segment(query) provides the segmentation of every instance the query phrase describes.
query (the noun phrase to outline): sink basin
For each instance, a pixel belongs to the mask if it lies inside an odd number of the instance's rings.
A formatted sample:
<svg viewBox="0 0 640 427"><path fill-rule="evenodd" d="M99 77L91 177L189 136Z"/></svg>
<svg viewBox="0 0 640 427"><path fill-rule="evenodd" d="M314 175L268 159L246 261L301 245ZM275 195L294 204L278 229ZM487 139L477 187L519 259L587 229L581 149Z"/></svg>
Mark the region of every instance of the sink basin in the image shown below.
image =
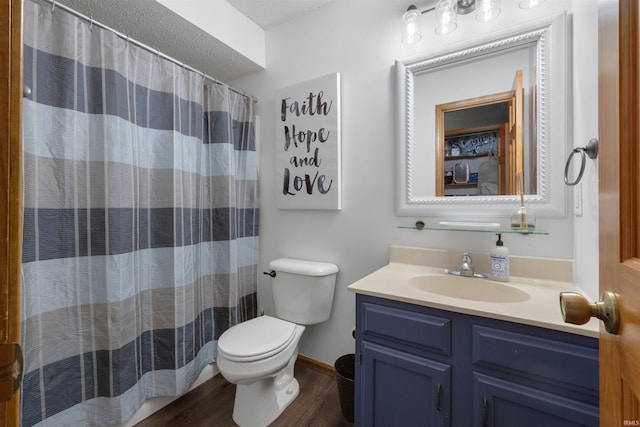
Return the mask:
<svg viewBox="0 0 640 427"><path fill-rule="evenodd" d="M530 298L529 294L519 289L504 285L484 279L473 278L448 275L424 275L413 277L409 281L410 286L423 291L448 297L462 299L487 302L498 302L505 303L526 301Z"/></svg>

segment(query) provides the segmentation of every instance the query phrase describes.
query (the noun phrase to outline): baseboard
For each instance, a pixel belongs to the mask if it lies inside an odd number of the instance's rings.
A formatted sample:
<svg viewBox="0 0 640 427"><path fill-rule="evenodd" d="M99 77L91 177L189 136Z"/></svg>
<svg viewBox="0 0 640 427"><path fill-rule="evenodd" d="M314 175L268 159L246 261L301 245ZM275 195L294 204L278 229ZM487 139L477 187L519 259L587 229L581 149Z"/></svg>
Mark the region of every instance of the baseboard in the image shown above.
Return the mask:
<svg viewBox="0 0 640 427"><path fill-rule="evenodd" d="M305 364L305 366L325 374L331 376L335 376L335 370L333 366L324 363L308 357L303 355L298 355L297 359L297 363Z"/></svg>

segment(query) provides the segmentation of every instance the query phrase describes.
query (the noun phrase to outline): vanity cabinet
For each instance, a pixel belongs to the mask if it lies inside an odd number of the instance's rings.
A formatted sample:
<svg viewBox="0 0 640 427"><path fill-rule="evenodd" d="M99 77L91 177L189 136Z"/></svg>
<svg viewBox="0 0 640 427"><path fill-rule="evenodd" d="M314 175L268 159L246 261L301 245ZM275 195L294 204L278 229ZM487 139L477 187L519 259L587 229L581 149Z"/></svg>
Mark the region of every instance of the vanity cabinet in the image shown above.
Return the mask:
<svg viewBox="0 0 640 427"><path fill-rule="evenodd" d="M357 293L355 414L357 426L523 426L599 426L598 391L598 340L594 338L531 326L442 310L365 295Z"/></svg>

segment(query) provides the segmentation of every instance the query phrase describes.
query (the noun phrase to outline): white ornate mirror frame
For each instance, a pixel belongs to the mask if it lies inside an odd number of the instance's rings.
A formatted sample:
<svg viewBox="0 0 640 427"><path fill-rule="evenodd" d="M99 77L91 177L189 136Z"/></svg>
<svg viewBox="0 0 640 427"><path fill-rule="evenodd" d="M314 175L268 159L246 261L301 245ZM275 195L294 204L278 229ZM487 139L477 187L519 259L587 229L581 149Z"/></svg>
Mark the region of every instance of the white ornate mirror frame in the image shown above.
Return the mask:
<svg viewBox="0 0 640 427"><path fill-rule="evenodd" d="M520 197L515 195L493 196L451 197L425 196L416 192L416 171L421 168L436 166L413 154L415 150L414 77L435 68L498 52L509 48L532 43L536 44L537 92L537 124L537 177L536 194L525 195L525 203L533 208L539 218L556 218L566 216L566 191L563 181L563 167L571 131L569 116L569 83L570 61L569 56L566 12L554 17L537 20L510 28L509 32L478 43L464 45L445 52L405 61L396 61L398 139L396 157L397 190L396 197L396 212L398 216L421 216L425 215L465 217L506 217L520 203Z"/></svg>

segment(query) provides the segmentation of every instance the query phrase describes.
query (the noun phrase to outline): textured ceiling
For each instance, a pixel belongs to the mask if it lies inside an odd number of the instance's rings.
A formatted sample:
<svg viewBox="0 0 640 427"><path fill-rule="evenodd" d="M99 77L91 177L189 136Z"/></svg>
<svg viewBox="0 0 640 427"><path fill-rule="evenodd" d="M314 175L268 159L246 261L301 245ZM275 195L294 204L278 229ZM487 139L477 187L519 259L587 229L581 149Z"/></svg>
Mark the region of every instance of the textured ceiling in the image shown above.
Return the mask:
<svg viewBox="0 0 640 427"><path fill-rule="evenodd" d="M225 82L262 70L260 66L189 22L154 0L58 0L57 3L63 4L71 8L135 39L219 80ZM322 6L332 0L230 0L229 3L263 28L267 29Z"/></svg>
<svg viewBox="0 0 640 427"><path fill-rule="evenodd" d="M334 0L226 0L232 5L246 16L265 30L273 27L319 8Z"/></svg>

